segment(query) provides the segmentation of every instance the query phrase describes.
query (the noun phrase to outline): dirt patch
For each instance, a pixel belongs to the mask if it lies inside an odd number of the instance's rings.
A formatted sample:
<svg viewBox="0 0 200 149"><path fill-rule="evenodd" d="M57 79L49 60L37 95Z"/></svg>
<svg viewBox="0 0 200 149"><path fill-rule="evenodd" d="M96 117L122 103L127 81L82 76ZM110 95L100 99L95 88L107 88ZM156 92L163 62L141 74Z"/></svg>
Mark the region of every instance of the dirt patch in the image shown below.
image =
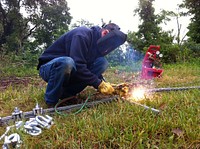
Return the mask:
<svg viewBox="0 0 200 149"><path fill-rule="evenodd" d="M35 84L35 85L39 84L40 81L38 80L41 78L33 77L19 77L13 76L11 77L5 77L0 79L0 90L2 90L6 89L11 86L17 86L21 85L26 87L27 86L29 85L27 84Z"/></svg>

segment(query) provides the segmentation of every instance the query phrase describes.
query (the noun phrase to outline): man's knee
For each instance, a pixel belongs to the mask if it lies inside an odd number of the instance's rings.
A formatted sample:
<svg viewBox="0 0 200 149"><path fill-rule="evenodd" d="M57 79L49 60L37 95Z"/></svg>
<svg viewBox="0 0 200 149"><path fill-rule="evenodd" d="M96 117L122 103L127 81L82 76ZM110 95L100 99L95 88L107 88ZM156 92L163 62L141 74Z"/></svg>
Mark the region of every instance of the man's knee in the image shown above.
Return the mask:
<svg viewBox="0 0 200 149"><path fill-rule="evenodd" d="M75 64L73 59L69 57L60 57L58 61L56 62L57 66L58 67L62 69L65 73L71 73L72 69L74 68L75 70Z"/></svg>

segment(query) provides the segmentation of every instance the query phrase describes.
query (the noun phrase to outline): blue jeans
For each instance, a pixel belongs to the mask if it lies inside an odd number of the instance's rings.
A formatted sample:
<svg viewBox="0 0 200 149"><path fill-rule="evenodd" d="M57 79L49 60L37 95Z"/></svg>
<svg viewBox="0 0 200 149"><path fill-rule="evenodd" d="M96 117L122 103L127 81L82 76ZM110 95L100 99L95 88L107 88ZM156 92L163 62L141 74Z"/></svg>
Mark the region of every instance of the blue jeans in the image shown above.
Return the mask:
<svg viewBox="0 0 200 149"><path fill-rule="evenodd" d="M58 57L41 66L39 71L39 75L43 78L42 79L48 83L46 89L45 96L45 100L47 104L53 104L57 103L59 99L62 99L71 96L73 96L82 91L88 85L87 82L79 81L77 83L76 72L76 67L75 63L73 59L69 57ZM108 62L107 61L104 57L101 57L97 59L96 60L93 64L88 67L89 70L100 78L102 77L102 73L106 70L108 66Z"/></svg>

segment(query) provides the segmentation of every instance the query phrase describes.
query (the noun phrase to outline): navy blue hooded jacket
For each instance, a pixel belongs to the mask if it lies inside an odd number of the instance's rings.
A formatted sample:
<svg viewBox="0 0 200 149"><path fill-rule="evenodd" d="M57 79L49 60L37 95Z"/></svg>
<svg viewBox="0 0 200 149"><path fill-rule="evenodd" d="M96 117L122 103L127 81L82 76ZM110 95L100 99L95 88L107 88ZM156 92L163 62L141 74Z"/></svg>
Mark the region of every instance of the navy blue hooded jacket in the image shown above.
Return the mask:
<svg viewBox="0 0 200 149"><path fill-rule="evenodd" d="M98 88L98 87L101 82L101 81L95 74L91 73L87 66L89 66L99 57L101 57L107 54L116 48L120 43L120 45L125 42L125 40L120 38L120 40L116 46L112 39L111 41L109 38L105 38L102 43L101 40L102 40L101 33L101 28L97 26L90 28L83 27L79 27L68 32L63 35L53 43L50 47L46 49L40 57L39 60L38 68L39 70L40 66L50 61L55 58L64 56L68 56L72 58L74 61L76 66L77 72L76 70L76 75L78 79L88 83L88 85L90 85L96 88ZM106 53L101 48L105 49ZM108 47L106 46L102 46L104 45L108 45ZM115 35L113 36L117 36L119 35ZM99 40L99 44L98 46L98 42Z"/></svg>
<svg viewBox="0 0 200 149"><path fill-rule="evenodd" d="M68 56L72 58L75 62L77 70L77 75L81 78L78 78L97 88L101 81L99 80L97 76L90 72L87 68L87 66L88 66L94 62L97 58L102 56L98 50L97 45L97 40L101 38L101 28L96 26L96 27L89 28L83 27L79 27L64 34L49 47L48 47L40 57L39 60L38 68L39 70L40 66L46 63L55 58L64 56Z"/></svg>

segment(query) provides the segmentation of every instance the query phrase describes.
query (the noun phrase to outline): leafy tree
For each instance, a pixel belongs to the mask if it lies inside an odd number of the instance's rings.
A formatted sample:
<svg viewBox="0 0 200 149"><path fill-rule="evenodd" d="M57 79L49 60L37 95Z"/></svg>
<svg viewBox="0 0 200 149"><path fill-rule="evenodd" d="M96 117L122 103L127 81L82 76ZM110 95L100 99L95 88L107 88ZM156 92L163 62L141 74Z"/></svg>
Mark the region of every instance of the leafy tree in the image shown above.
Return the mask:
<svg viewBox="0 0 200 149"><path fill-rule="evenodd" d="M21 4L19 0L18 1L14 1L2 0L0 2L0 43L0 50L5 43L5 48L8 48L14 51L18 52L18 49L22 46L23 42L24 41L27 34L27 30L28 28L26 24L25 20L20 12L20 10Z"/></svg>
<svg viewBox="0 0 200 149"><path fill-rule="evenodd" d="M171 31L166 31L168 32L163 31L161 27L159 27L160 24L170 20L167 16L171 13L163 10L160 14L155 15L155 10L153 6L153 4L154 0L139 0L139 4L138 8L134 10L134 15L138 14L140 18L141 22L141 24L137 27L139 28L138 32L128 33L128 37L130 41L134 46L137 49L141 51L143 51L145 47L149 47L149 45L159 45L162 43L167 43L171 44L173 41L173 36L171 35Z"/></svg>
<svg viewBox="0 0 200 149"><path fill-rule="evenodd" d="M163 31L161 27L159 25L163 23L165 23L170 20L170 16L174 13L173 12L162 10L159 14L155 14L155 10L153 6L153 4L154 0L139 0L139 4L138 8L134 10L134 15L138 14L140 18L141 24L137 27L139 28L138 32L128 32L128 41L133 45L135 49L142 52L141 54L144 54L149 46L152 45L160 45L161 47L161 52L163 52L164 56L164 61L167 62L176 62L177 59L176 54L176 50L174 47L170 47L173 42L174 37L172 35L172 31Z"/></svg>
<svg viewBox="0 0 200 149"><path fill-rule="evenodd" d="M78 27L83 26L91 27L95 25L94 24L89 22L89 21L82 19L80 20L79 20L73 24L72 25L71 27L74 28Z"/></svg>
<svg viewBox="0 0 200 149"><path fill-rule="evenodd" d="M160 29L157 24L156 20L156 16L154 15L154 11L155 11L152 5L154 5L151 3L155 0L139 0L139 8L135 10L135 13L138 13L141 21L143 22L139 25L139 31L137 33L138 38L142 39L145 45L155 44L156 45L159 37L159 33Z"/></svg>
<svg viewBox="0 0 200 149"><path fill-rule="evenodd" d="M36 26L35 32L33 35L39 45L45 44L45 47L47 47L56 39L62 34L67 31L69 30L68 25L69 25L71 21L71 17L69 12L69 9L65 0L55 0L47 1L43 0L42 2L41 0L37 2L40 4L38 5L36 10L40 12L38 13L34 13L35 17L33 19L32 23L35 27Z"/></svg>
<svg viewBox="0 0 200 149"><path fill-rule="evenodd" d="M68 26L71 22L71 18L66 0L58 0L60 1L54 0L49 1L47 0L1 0L0 3L0 49L1 49L18 52L19 49L23 49L24 44L31 41L35 41L32 43L35 45L43 45L47 46L51 44L59 35L68 30Z"/></svg>
<svg viewBox="0 0 200 149"><path fill-rule="evenodd" d="M182 8L187 8L188 10L189 11L185 14L188 15L192 16L191 21L191 22L188 27L189 31L187 34L191 39L189 39L197 43L200 43L200 0L185 0L182 2L184 3L179 6Z"/></svg>
<svg viewBox="0 0 200 149"><path fill-rule="evenodd" d="M140 51L142 51L143 48L145 44L145 42L144 38L139 38L137 32L134 32L128 31L127 37L128 39L127 40L131 45L132 43L132 46L136 49Z"/></svg>

